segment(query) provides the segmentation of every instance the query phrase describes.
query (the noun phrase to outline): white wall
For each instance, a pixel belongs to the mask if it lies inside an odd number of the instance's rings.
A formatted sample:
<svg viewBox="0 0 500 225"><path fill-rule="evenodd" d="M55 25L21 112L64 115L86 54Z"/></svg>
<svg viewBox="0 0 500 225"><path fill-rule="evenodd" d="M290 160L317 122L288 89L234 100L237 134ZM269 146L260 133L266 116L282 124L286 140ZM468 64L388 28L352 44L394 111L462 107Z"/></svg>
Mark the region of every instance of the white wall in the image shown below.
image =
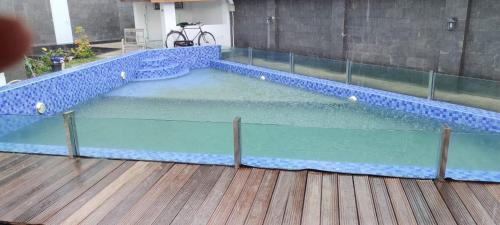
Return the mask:
<svg viewBox="0 0 500 225"><path fill-rule="evenodd" d="M6 78L4 73L2 72L0 72L0 86L2 86L6 85Z"/></svg>
<svg viewBox="0 0 500 225"><path fill-rule="evenodd" d="M68 44L73 43L73 38L68 6L67 0L50 0L51 11L54 28L55 32L56 42L58 44Z"/></svg>
<svg viewBox="0 0 500 225"><path fill-rule="evenodd" d="M184 2L184 9L175 9L175 3L161 3L161 10L153 10L153 4L144 2L133 2L135 29L145 29L146 34L150 40L158 40L160 36L162 41L166 39L166 35L172 30L179 30L176 24L180 22L195 22L200 21L205 24L202 29L212 33L215 37L217 44L224 46L231 46L230 31L229 5L226 0L211 0L207 2ZM189 38L193 38L196 34L197 30L187 30ZM193 41L197 44L197 39Z"/></svg>
<svg viewBox="0 0 500 225"><path fill-rule="evenodd" d="M226 0L210 0L206 2L184 2L184 9L176 9L176 17L177 23L182 22L201 22L205 25L201 28L205 31L212 33L215 37L217 44L227 47L231 46L230 31L230 26L229 5ZM196 34L198 30L188 30L188 37L193 38ZM197 40L193 41L197 44Z"/></svg>

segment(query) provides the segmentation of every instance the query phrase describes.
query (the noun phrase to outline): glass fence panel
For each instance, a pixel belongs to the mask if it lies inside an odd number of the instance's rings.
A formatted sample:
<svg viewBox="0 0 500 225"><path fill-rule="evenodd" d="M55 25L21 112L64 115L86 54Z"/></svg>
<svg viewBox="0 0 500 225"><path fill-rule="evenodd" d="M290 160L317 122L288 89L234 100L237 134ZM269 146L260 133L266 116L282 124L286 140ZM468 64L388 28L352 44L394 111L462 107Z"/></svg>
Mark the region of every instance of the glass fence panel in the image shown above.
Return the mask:
<svg viewBox="0 0 500 225"><path fill-rule="evenodd" d="M402 68L389 67L365 64L353 63L351 68L352 74L352 84L367 87L373 88L421 97L427 97L429 77L429 72L413 70Z"/></svg>
<svg viewBox="0 0 500 225"><path fill-rule="evenodd" d="M290 54L288 53L275 52L255 49L254 48L252 52L253 60L252 58L253 64L253 65L267 68L289 72L290 70Z"/></svg>
<svg viewBox="0 0 500 225"><path fill-rule="evenodd" d="M180 153L210 154L221 155L229 155L233 153L232 123L228 122L183 121L150 119L110 118L101 118L83 117L76 115L76 124L79 142L82 154L89 150L127 150L147 152Z"/></svg>
<svg viewBox="0 0 500 225"><path fill-rule="evenodd" d="M449 75L440 73L436 73L435 84L435 91L434 95L435 99L470 106L483 108L489 110L500 112L500 81L496 81L459 76Z"/></svg>
<svg viewBox="0 0 500 225"><path fill-rule="evenodd" d="M345 71L346 64L345 61L335 60L323 58L307 56L298 55L294 55L294 69L295 73L314 77L331 80L345 82L346 78Z"/></svg>
<svg viewBox="0 0 500 225"><path fill-rule="evenodd" d="M278 164L282 160L289 160L288 164L305 164L300 160L310 160L308 167L324 163L341 163L332 168L353 167L372 174L371 167L382 171L384 166L390 166L392 171L385 171L397 173L396 169L400 167L404 172L409 167L427 168L427 176L434 176L437 168L440 137L440 132L431 132L423 130L394 130L327 128L315 127L305 127L286 125L278 125L247 123L242 123L241 137L243 162L256 161L252 157L275 159ZM344 172L356 172L354 171L340 171Z"/></svg>
<svg viewBox="0 0 500 225"><path fill-rule="evenodd" d="M66 154L67 152L63 115L49 116L32 116L10 115L0 115L0 149L6 151L20 151L33 153L62 154Z"/></svg>
<svg viewBox="0 0 500 225"><path fill-rule="evenodd" d="M496 172L500 176L500 133L467 132L460 132L451 131L450 143L448 153L448 160L447 169L451 170L455 169L471 171L479 171Z"/></svg>
<svg viewBox="0 0 500 225"><path fill-rule="evenodd" d="M221 58L224 60L236 62L246 64L250 63L249 62L249 52L248 48L230 48L228 49L222 49L221 54Z"/></svg>

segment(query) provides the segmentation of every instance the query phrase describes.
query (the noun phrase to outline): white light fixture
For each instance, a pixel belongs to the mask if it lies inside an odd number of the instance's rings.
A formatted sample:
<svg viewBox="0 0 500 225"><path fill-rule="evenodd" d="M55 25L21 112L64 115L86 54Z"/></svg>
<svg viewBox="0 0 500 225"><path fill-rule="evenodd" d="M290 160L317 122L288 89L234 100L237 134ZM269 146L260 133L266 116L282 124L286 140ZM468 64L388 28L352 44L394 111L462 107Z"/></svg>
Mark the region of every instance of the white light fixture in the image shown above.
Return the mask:
<svg viewBox="0 0 500 225"><path fill-rule="evenodd" d="M355 96L350 96L348 99L348 101L353 102L357 102L357 97Z"/></svg>
<svg viewBox="0 0 500 225"><path fill-rule="evenodd" d="M262 75L261 77L260 75L260 80L265 80L266 78L266 77Z"/></svg>
<svg viewBox="0 0 500 225"><path fill-rule="evenodd" d="M450 31L454 31L456 29L458 20L456 17L450 17L449 19L448 17L448 21L447 25L448 23L447 30Z"/></svg>
<svg viewBox="0 0 500 225"><path fill-rule="evenodd" d="M127 75L126 76L126 72L124 71L122 71L120 77L121 75L122 80L125 80Z"/></svg>
<svg viewBox="0 0 500 225"><path fill-rule="evenodd" d="M36 110L39 114L44 114L46 111L46 107L44 103L42 102L37 102L35 106Z"/></svg>

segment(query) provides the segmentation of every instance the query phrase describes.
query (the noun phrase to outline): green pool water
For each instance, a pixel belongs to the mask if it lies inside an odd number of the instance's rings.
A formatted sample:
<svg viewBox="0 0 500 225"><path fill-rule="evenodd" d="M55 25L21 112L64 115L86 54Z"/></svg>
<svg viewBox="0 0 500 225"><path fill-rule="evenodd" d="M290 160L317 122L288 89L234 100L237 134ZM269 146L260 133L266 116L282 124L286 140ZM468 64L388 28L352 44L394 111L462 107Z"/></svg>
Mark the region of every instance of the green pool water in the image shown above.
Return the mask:
<svg viewBox="0 0 500 225"><path fill-rule="evenodd" d="M192 70L189 75L176 79L130 83L111 92L74 107L80 147L159 151L224 154L233 155L232 119L237 116L242 117L241 132L243 157L253 156L338 162L347 162L411 166L436 167L441 136L442 122L399 112L372 107L269 82L211 69ZM477 170L500 171L500 135L496 133L485 133L450 124L453 129L449 154L449 168ZM0 142L11 143L55 145L65 145L62 115L36 122L36 123L1 137Z"/></svg>

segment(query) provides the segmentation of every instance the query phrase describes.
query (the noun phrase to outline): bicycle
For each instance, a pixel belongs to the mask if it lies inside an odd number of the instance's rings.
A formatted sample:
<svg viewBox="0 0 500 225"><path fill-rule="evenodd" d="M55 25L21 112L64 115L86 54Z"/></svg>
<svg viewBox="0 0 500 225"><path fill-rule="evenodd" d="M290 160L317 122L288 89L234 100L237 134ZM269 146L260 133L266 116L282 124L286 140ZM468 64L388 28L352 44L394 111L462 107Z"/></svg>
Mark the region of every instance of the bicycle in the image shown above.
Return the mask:
<svg viewBox="0 0 500 225"><path fill-rule="evenodd" d="M198 46L207 45L215 45L216 43L214 36L209 32L201 30L203 25L201 22L193 23L182 22L177 24L177 26L181 26L181 30L177 31L178 30L173 30L169 32L165 41L165 47L167 48L171 47L175 47L179 45L188 46L193 46L194 40L198 37ZM193 39L189 39L186 30L188 29L198 29L199 31ZM188 27L190 26L197 26L195 27Z"/></svg>

